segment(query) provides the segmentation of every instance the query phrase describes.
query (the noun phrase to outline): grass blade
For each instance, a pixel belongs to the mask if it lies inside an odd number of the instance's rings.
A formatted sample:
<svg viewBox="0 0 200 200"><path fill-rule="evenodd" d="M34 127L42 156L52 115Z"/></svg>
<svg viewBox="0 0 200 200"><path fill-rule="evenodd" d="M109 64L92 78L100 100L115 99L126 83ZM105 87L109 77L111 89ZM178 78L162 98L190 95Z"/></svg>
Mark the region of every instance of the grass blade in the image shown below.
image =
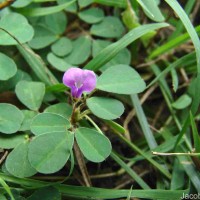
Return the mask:
<svg viewBox="0 0 200 200"><path fill-rule="evenodd" d="M54 186L64 195L68 197L74 198L87 199L109 199L126 198L130 192L130 190L123 190L107 189L90 187L76 186L72 186L60 184L58 184ZM161 199L165 200L172 199L178 199L182 196L183 192L187 194L188 190L161 190L153 189L151 190L132 190L131 195L129 196L137 198L157 199ZM43 187L49 185L49 182L39 181L33 179L29 179L25 178L23 179L6 175L2 173L0 173L0 177L2 177L5 181L13 183L22 185L25 187Z"/></svg>
<svg viewBox="0 0 200 200"><path fill-rule="evenodd" d="M142 129L147 142L150 149L152 149L156 148L157 144L152 132L151 131L145 115L139 100L137 95L131 95L131 99L135 109L140 125Z"/></svg>
<svg viewBox="0 0 200 200"><path fill-rule="evenodd" d="M40 80L47 84L49 86L51 86L53 84L57 84L58 82L54 76L46 66L42 59L36 54L26 45L20 46L22 45L18 45L17 47L20 52L31 68Z"/></svg>
<svg viewBox="0 0 200 200"><path fill-rule="evenodd" d="M183 34L171 40L163 45L159 47L158 47L150 53L149 58L150 59L152 59L161 55L168 52L178 46L184 43L190 39L190 37L188 33L184 33L186 34ZM200 26L197 26L195 29L195 30L199 36L200 32Z"/></svg>
<svg viewBox="0 0 200 200"><path fill-rule="evenodd" d="M126 0L116 0L118 1L114 0L93 0L94 2L108 6L113 6L121 8L126 8L127 7L127 3Z"/></svg>
<svg viewBox="0 0 200 200"><path fill-rule="evenodd" d="M165 0L171 7L176 13L180 18L186 29L191 38L192 41L195 48L196 53L197 65L197 72L200 73L200 42L197 34L187 15L183 9L176 0Z"/></svg>
<svg viewBox="0 0 200 200"><path fill-rule="evenodd" d="M59 12L70 6L72 4L78 0L72 0L72 1L59 5L48 7L44 8L46 7L36 8L30 8L20 9L20 13L21 13L26 16L34 17L43 16Z"/></svg>
<svg viewBox="0 0 200 200"><path fill-rule="evenodd" d="M165 69L156 76L156 78L151 81L147 87L148 88L152 86L154 84L169 72L173 69L174 69L178 67L188 65L195 62L195 52L193 52L191 53L186 55L180 58L174 62L172 63Z"/></svg>
<svg viewBox="0 0 200 200"><path fill-rule="evenodd" d="M141 26L134 29L129 32L116 42L110 45L104 49L92 60L85 66L85 70L86 69L97 71L98 69L109 61L121 50L130 44L137 39L146 34L150 31L168 26L168 24L164 23L153 23L155 24L150 24Z"/></svg>
<svg viewBox="0 0 200 200"><path fill-rule="evenodd" d="M151 189L142 179L141 177L140 179L140 176L124 162L117 156L117 153L116 155L113 151L111 154L112 159L116 161L131 177L142 187L140 188L147 189Z"/></svg>

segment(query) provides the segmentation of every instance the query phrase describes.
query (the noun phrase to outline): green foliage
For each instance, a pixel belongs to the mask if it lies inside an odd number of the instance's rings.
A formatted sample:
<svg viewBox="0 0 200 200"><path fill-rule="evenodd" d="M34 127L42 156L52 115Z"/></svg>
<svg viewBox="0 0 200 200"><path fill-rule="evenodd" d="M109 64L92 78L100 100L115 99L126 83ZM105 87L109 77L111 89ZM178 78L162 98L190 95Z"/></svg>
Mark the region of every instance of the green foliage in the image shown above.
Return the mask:
<svg viewBox="0 0 200 200"><path fill-rule="evenodd" d="M64 166L68 159L69 159L73 144L74 138L73 134L72 134L68 132L64 132L60 131L54 133L52 129L51 133L47 133L45 134L39 135L32 140L29 146L28 155L29 161L32 167L34 167L38 172L46 174L53 173L58 171Z"/></svg>
<svg viewBox="0 0 200 200"><path fill-rule="evenodd" d="M26 16L36 17L41 16L49 15L52 14L62 11L64 9L66 9L72 5L76 0L65 0L65 3L60 5L53 6L45 8L39 7L41 8L28 8L21 10L21 14L22 13ZM69 2L66 2L67 1Z"/></svg>
<svg viewBox="0 0 200 200"><path fill-rule="evenodd" d="M187 107L191 104L192 100L190 96L186 94L185 94L181 96L171 105L175 108L178 109L183 109Z"/></svg>
<svg viewBox="0 0 200 200"><path fill-rule="evenodd" d="M84 156L89 160L93 162L101 162L105 160L109 155L111 152L111 144L108 138L107 137L92 129L86 128L81 127L76 130L75 135L76 140Z"/></svg>
<svg viewBox="0 0 200 200"><path fill-rule="evenodd" d="M47 200L61 200L61 195L59 191L59 190L54 187L50 186L42 188L41 188L35 191L27 200L36 200L40 199Z"/></svg>
<svg viewBox="0 0 200 200"><path fill-rule="evenodd" d="M67 25L67 18L64 12L60 12L50 15L45 16L44 20L45 22L45 24L48 28L49 29L54 33L58 35L62 34L63 33L64 33L66 25Z"/></svg>
<svg viewBox="0 0 200 200"><path fill-rule="evenodd" d="M21 43L23 43L27 42L31 40L34 34L34 31L32 27L28 22L26 18L22 15L17 13L9 13L11 14L4 15L0 20L0 39L1 37L0 45L13 45L17 44L16 40L14 39L7 33L8 32L13 36ZM6 32L3 30L6 30L7 32Z"/></svg>
<svg viewBox="0 0 200 200"><path fill-rule="evenodd" d="M91 53L91 39L87 36L82 36L80 37L74 41L72 43L73 48L71 53L66 57L65 58L66 62L72 64L70 65L75 65L75 66L83 63L87 60Z"/></svg>
<svg viewBox="0 0 200 200"><path fill-rule="evenodd" d="M58 56L62 56L60 57L68 55L72 50L72 45L71 40L65 37L63 37L61 38L53 44L52 43L51 49L54 54Z"/></svg>
<svg viewBox="0 0 200 200"><path fill-rule="evenodd" d="M192 129L194 143L194 147L196 152L200 152L200 139L197 127L195 123L194 117L193 116L191 112L190 113L190 118Z"/></svg>
<svg viewBox="0 0 200 200"><path fill-rule="evenodd" d="M17 96L22 103L30 109L36 111L39 109L42 103L45 92L45 87L44 83L40 82L34 82L24 81L20 81L16 86L16 87L15 91Z"/></svg>
<svg viewBox="0 0 200 200"><path fill-rule="evenodd" d="M36 25L34 28L35 33L33 38L29 43L30 47L34 49L40 49L48 46L53 43L53 42L57 40L57 36L51 31L45 27L44 27L40 25Z"/></svg>
<svg viewBox="0 0 200 200"><path fill-rule="evenodd" d="M155 24L150 24L141 26L129 32L116 42L110 45L106 48L101 51L98 55L85 66L86 69L91 69L96 71L97 70L109 61L115 56L123 49L137 39L149 32L156 29L161 28L168 26L168 24L164 23L159 23Z"/></svg>
<svg viewBox="0 0 200 200"><path fill-rule="evenodd" d="M137 0L137 1L141 6L146 14L149 18L155 21L160 22L164 21L164 18L156 2L157 1L147 0Z"/></svg>
<svg viewBox="0 0 200 200"><path fill-rule="evenodd" d="M0 53L0 64L1 62L0 67L0 80L7 80L14 76L15 75L17 71L17 67L14 61L10 58L4 54Z"/></svg>
<svg viewBox="0 0 200 200"><path fill-rule="evenodd" d="M135 94L141 92L145 89L146 85L144 81L136 71L132 68L126 65L117 65L111 67L104 72L103 73L98 79L97 88L104 91L116 93L121 94ZM112 73L112 77L111 79L111 75Z"/></svg>
<svg viewBox="0 0 200 200"><path fill-rule="evenodd" d="M19 0L15 2L12 4L12 7L19 8L24 7L30 4L33 0Z"/></svg>
<svg viewBox="0 0 200 200"><path fill-rule="evenodd" d="M62 116L58 114L52 113L43 113L39 114L35 117L34 118L31 125L31 131L36 135L38 135L50 132L62 132L67 131L67 130L70 126L70 124L68 120Z"/></svg>
<svg viewBox="0 0 200 200"><path fill-rule="evenodd" d="M124 108L123 104L119 101L114 99L101 97L93 97L88 99L87 100L87 105L94 115L98 116L100 118L109 120L119 118L122 114L124 112Z"/></svg>
<svg viewBox="0 0 200 200"><path fill-rule="evenodd" d="M7 134L12 134L18 131L20 128L23 121L24 117L23 113L16 107L13 105L5 103L0 103L0 132Z"/></svg>
<svg viewBox="0 0 200 200"><path fill-rule="evenodd" d="M7 149L12 149L14 148L21 143L25 141L25 134L21 134L18 133L10 135L0 134L0 148Z"/></svg>
<svg viewBox="0 0 200 200"><path fill-rule="evenodd" d="M22 178L24 177L28 177L33 175L36 174L36 170L32 167L31 166L28 159L28 150L29 146L28 142L23 142L14 148L14 149L9 155L6 160L6 168L10 174L14 175L14 176Z"/></svg>
<svg viewBox="0 0 200 200"><path fill-rule="evenodd" d="M81 8L85 7L93 3L93 0L78 0L78 3L80 7Z"/></svg>
<svg viewBox="0 0 200 200"><path fill-rule="evenodd" d="M91 8L80 12L78 15L80 18L81 19L86 22L90 24L97 23L103 20L104 16L104 11L98 8Z"/></svg>
<svg viewBox="0 0 200 200"><path fill-rule="evenodd" d="M105 38L116 38L121 37L125 30L122 23L121 22L117 17L107 16L109 17L105 17L99 24L92 25L91 30L90 29L92 35L99 36Z"/></svg>
<svg viewBox="0 0 200 200"><path fill-rule="evenodd" d="M193 193L200 192L200 176L198 171L199 165L200 140L198 131L200 96L200 82L199 67L200 59L199 42L200 28L195 8L198 1L192 0L187 2L172 0L136 0L18 0L4 7L3 0L0 0L0 161L0 199L22 200L27 199L31 200L42 199L47 200L58 199L129 199L133 198L146 199L180 199L183 194L189 194L189 188ZM96 75L96 81L94 74L87 71L71 74L70 88L62 83L64 72L73 66L82 69L92 70ZM106 189L120 187L118 178L125 179L128 173L131 181L122 186L128 189ZM81 88L85 91L80 98L74 98L76 91L81 92ZM93 82L97 81L96 88L88 93ZM111 180L106 184L99 179ZM79 182L83 185L94 187L76 186ZM23 178L34 175L33 179ZM166 2L171 7L165 7ZM158 23L166 20L168 23Z"/></svg>
<svg viewBox="0 0 200 200"><path fill-rule="evenodd" d="M60 58L52 53L50 53L47 55L47 59L50 64L56 69L59 71L64 72L71 67L70 64L69 64L62 58Z"/></svg>
<svg viewBox="0 0 200 200"><path fill-rule="evenodd" d="M49 113L53 113L63 116L65 118L69 119L72 113L72 107L69 105L65 103L57 103L59 104L55 104L48 107L43 111Z"/></svg>

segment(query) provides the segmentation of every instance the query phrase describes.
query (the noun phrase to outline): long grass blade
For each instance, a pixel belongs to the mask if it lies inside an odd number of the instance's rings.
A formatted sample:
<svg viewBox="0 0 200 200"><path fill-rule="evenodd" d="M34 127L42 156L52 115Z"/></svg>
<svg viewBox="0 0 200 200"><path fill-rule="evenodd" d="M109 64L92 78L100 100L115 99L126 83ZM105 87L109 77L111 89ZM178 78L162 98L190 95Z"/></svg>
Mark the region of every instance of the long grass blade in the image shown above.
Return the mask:
<svg viewBox="0 0 200 200"><path fill-rule="evenodd" d="M114 56L118 54L120 50L121 50L130 44L137 39L151 31L168 26L168 24L164 23L153 23L155 24L150 24L141 26L134 29L129 32L116 42L110 45L104 49L93 59L85 66L85 69L88 69L96 71L102 66L112 59Z"/></svg>
<svg viewBox="0 0 200 200"><path fill-rule="evenodd" d="M178 2L175 0L165 0L171 7L176 13L180 18L186 29L191 38L192 41L195 48L196 53L197 65L197 72L200 73L200 41L198 36L190 20L185 12Z"/></svg>
<svg viewBox="0 0 200 200"><path fill-rule="evenodd" d="M107 189L90 187L76 186L72 186L60 184L54 186L64 195L70 198L89 199L109 199L126 198L130 192L130 190L123 190ZM182 196L183 192L187 194L188 190L162 190L152 189L150 190L132 190L131 195L131 197L139 198L156 199L161 199L165 200L172 199L178 199ZM12 177L11 176L0 173L0 177L2 177L5 181L13 183L22 185L25 187L43 187L49 185L49 183L47 182L34 180L32 179Z"/></svg>

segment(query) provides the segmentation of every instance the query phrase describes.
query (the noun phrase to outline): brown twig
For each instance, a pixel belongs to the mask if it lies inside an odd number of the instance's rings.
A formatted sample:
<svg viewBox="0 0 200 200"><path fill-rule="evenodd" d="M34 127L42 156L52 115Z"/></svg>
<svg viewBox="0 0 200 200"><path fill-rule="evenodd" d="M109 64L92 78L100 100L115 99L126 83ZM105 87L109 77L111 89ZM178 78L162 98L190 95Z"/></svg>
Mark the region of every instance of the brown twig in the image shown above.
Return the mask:
<svg viewBox="0 0 200 200"><path fill-rule="evenodd" d="M7 0L1 3L0 4L0 10L5 8L9 6L16 1L14 0Z"/></svg>
<svg viewBox="0 0 200 200"><path fill-rule="evenodd" d="M92 186L92 185L88 172L85 162L84 158L81 151L80 150L78 145L76 141L74 143L74 150L78 164L83 177L83 179L85 183L86 186L88 187Z"/></svg>
<svg viewBox="0 0 200 200"><path fill-rule="evenodd" d="M8 151L5 151L5 152L1 158L0 161L0 166L3 161L4 161L8 154Z"/></svg>

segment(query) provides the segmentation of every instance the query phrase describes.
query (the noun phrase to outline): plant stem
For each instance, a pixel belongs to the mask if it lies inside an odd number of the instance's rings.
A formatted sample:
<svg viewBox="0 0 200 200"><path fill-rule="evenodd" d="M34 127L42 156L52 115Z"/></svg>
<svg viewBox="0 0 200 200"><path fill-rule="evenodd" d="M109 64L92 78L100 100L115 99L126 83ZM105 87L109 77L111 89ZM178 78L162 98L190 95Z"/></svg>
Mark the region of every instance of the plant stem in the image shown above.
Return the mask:
<svg viewBox="0 0 200 200"><path fill-rule="evenodd" d="M80 150L78 145L76 141L74 143L74 150L76 157L81 173L83 177L83 179L87 187L91 187L92 185L88 172L85 162L84 158L81 151Z"/></svg>

